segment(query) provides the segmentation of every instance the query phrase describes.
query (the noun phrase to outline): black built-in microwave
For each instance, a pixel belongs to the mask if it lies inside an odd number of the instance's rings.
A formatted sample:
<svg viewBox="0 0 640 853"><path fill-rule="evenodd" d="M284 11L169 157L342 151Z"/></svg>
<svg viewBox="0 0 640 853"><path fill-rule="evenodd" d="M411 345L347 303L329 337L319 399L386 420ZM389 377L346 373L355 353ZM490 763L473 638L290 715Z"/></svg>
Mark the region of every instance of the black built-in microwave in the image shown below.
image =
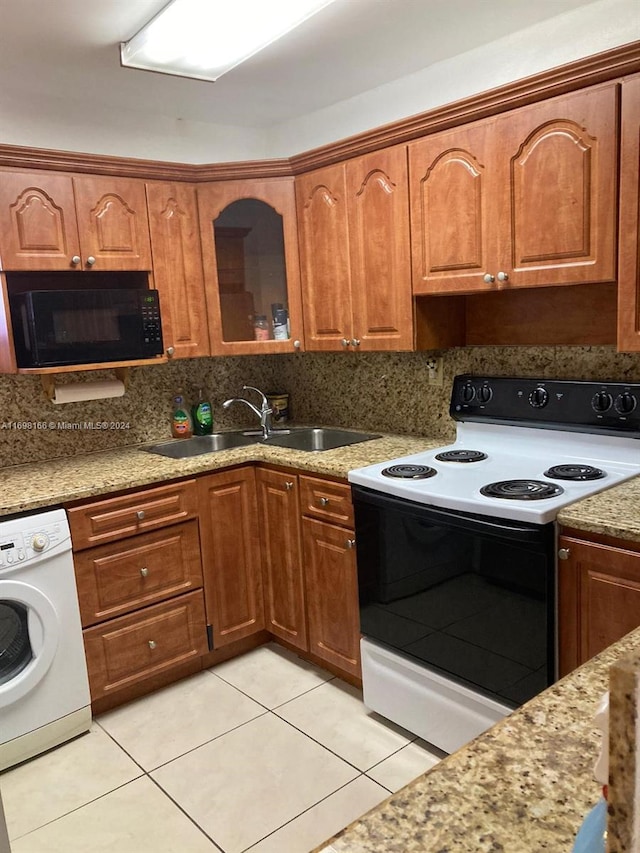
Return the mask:
<svg viewBox="0 0 640 853"><path fill-rule="evenodd" d="M48 367L152 358L163 353L163 345L158 291L138 288L115 289L103 288L87 290L80 289L31 291L11 294L9 298L17 364L19 368Z"/></svg>

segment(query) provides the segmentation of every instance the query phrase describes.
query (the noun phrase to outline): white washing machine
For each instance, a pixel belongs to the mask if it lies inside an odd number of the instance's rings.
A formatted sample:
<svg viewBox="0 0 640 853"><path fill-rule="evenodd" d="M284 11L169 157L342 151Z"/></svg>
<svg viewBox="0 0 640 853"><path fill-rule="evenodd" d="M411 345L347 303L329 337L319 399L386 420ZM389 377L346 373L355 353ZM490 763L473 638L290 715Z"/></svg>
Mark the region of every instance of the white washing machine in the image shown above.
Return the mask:
<svg viewBox="0 0 640 853"><path fill-rule="evenodd" d="M0 770L21 762L88 730L91 722L90 697L68 522L64 510L55 509L39 513L0 519Z"/></svg>

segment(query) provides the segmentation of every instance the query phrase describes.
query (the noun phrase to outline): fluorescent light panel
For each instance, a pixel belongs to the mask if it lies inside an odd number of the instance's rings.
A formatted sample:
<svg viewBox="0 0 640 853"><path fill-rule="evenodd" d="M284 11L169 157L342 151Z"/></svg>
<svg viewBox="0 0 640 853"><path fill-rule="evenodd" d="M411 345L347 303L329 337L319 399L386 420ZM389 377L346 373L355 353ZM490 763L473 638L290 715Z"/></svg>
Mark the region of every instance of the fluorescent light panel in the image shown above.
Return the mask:
<svg viewBox="0 0 640 853"><path fill-rule="evenodd" d="M121 65L142 69L213 81L288 32L335 0L173 0L131 39L120 44Z"/></svg>

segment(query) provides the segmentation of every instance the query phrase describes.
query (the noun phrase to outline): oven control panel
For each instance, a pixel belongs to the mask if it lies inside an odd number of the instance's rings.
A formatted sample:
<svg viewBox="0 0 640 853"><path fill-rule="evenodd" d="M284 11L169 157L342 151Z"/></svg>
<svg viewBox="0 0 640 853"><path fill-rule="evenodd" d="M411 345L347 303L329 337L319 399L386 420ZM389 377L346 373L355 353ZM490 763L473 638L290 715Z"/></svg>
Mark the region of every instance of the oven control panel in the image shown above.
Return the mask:
<svg viewBox="0 0 640 853"><path fill-rule="evenodd" d="M602 382L503 377L464 374L455 377L451 397L450 414L455 420L527 425L590 432L621 433L636 433L640 439L640 383Z"/></svg>

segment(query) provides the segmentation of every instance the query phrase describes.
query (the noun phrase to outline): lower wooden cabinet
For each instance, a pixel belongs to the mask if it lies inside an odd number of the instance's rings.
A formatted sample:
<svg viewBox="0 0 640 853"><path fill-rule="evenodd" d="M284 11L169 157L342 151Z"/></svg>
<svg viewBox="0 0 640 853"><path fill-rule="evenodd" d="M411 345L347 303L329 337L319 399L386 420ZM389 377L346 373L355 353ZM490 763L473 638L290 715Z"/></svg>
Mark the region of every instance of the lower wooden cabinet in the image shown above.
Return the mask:
<svg viewBox="0 0 640 853"><path fill-rule="evenodd" d="M640 543L608 540L604 543L584 540L563 534L559 537L558 584L559 606L559 668L561 677L640 625Z"/></svg>
<svg viewBox="0 0 640 853"><path fill-rule="evenodd" d="M355 676L360 678L360 633L355 543L353 531L306 517L302 520L303 544L307 590L309 643L309 650L318 657Z"/></svg>
<svg viewBox="0 0 640 853"><path fill-rule="evenodd" d="M262 630L265 626L262 583L262 572L255 478L255 469L248 467L223 471L201 477L197 480L204 585L207 619L213 638L213 648L216 649Z"/></svg>
<svg viewBox="0 0 640 853"><path fill-rule="evenodd" d="M263 552L263 564L267 629L286 643L308 653L312 659L328 665L333 671L359 679L361 675L359 650L360 634L356 564L350 486L327 479L262 468L257 473Z"/></svg>
<svg viewBox="0 0 640 853"><path fill-rule="evenodd" d="M84 631L84 641L92 702L103 699L136 683L175 668L191 660L196 660L207 652L207 646L204 607L202 591L198 590L126 616L111 620Z"/></svg>

